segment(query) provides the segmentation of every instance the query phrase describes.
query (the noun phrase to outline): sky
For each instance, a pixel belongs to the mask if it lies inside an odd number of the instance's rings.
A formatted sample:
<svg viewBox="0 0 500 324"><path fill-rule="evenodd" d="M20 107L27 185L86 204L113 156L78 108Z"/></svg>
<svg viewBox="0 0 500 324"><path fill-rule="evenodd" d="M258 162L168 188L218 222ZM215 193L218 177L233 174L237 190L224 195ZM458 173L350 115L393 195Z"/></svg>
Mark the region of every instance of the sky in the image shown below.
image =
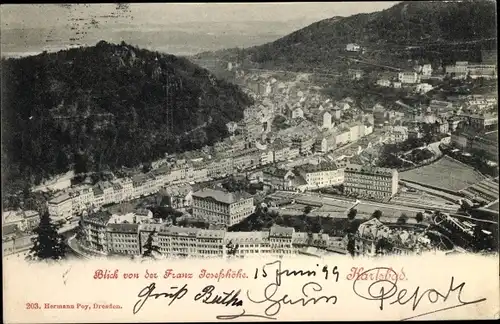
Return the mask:
<svg viewBox="0 0 500 324"><path fill-rule="evenodd" d="M383 10L396 4L397 2L304 2L284 3L140 3L135 3L128 5L135 24L160 24L165 25L189 22L220 22L243 21L272 21L307 20L311 23L319 20L336 16L347 16L359 13L365 13ZM72 5L73 9L66 8L59 5L48 4L36 5L14 5L1 5L1 28L34 28L53 27L63 23L62 18L76 12L81 15L96 15L114 10L116 4Z"/></svg>
<svg viewBox="0 0 500 324"><path fill-rule="evenodd" d="M350 2L270 3L139 3L127 4L119 8L116 3L100 4L78 4L68 5L46 4L4 5L0 6L0 26L2 33L0 41L2 56L32 55L44 51L54 51L73 46L91 46L102 40L117 43L123 41L137 46L178 55L189 55L201 52L234 47L248 47L273 41L290 33L320 20L337 16L348 16L359 13L367 13L387 9L398 2Z"/></svg>

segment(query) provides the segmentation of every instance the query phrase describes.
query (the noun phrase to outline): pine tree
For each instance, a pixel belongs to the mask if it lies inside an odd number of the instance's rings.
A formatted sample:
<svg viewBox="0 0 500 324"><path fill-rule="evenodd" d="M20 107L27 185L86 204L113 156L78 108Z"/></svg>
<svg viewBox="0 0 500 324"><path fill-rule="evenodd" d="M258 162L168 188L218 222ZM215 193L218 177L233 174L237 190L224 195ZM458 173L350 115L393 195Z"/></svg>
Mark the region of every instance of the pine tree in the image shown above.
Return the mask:
<svg viewBox="0 0 500 324"><path fill-rule="evenodd" d="M66 247L63 236L57 232L59 226L51 222L50 216L47 210L41 216L39 226L33 231L37 235L33 240L33 247L29 250L28 258L32 260L58 260L65 257Z"/></svg>
<svg viewBox="0 0 500 324"><path fill-rule="evenodd" d="M154 256L153 252L161 253L160 250L160 249L154 242L154 237L156 233L156 229L150 233L146 242L144 246L142 247L144 248L143 257L149 257L154 258Z"/></svg>

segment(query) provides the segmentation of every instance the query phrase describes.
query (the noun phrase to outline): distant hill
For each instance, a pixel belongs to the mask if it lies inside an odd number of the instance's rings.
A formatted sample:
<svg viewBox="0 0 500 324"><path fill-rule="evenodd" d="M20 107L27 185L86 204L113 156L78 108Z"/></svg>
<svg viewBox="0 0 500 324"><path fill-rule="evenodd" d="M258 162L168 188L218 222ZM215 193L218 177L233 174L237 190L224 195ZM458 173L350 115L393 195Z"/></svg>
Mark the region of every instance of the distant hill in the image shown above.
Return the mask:
<svg viewBox="0 0 500 324"><path fill-rule="evenodd" d="M345 54L345 46L349 43L357 43L369 49L364 58L383 63L399 63L408 59L418 57L432 60L438 57L451 60L457 47L464 48L464 41L475 45L477 40L483 47L482 40L491 40L486 46L496 46L496 3L488 0L471 1L415 1L403 2L383 11L367 14L359 14L348 17L335 17L317 22L270 43L241 50L231 49L214 53L201 53L194 57L198 59L214 57L230 60L246 61L268 67L276 66L293 68L302 67L324 67L340 65L339 58ZM439 53L422 53L418 50L424 45ZM407 50L410 46L415 48Z"/></svg>
<svg viewBox="0 0 500 324"><path fill-rule="evenodd" d="M18 59L2 60L1 68L2 86L2 175L6 188L13 187L17 180L23 180L34 185L49 177L73 169L77 172L115 170L123 166L131 167L163 157L165 152L175 152L209 145L227 136L226 123L243 119L243 109L253 102L236 86L216 78L207 71L185 59L133 47L124 43L116 45L101 41L96 46L66 50ZM171 107L173 122L171 136L167 132L167 105ZM170 100L166 95L167 76L169 87Z"/></svg>

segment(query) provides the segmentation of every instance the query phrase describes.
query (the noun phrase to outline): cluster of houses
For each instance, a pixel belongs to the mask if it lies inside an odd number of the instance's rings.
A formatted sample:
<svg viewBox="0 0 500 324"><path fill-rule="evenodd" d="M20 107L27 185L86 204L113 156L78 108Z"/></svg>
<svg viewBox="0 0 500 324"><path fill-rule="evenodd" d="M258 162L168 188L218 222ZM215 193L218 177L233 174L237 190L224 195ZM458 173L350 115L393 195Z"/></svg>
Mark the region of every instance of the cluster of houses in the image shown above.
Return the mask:
<svg viewBox="0 0 500 324"><path fill-rule="evenodd" d="M424 94L432 90L433 86L430 84L422 81L431 79L433 70L431 64L425 64L423 65L417 65L412 71L390 72L385 72L379 75L376 85L383 87L390 87L398 89L403 88L412 88L415 93Z"/></svg>
<svg viewBox="0 0 500 324"><path fill-rule="evenodd" d="M466 61L458 61L453 65L449 65L445 66L445 70L448 75L455 79L464 79L469 76L473 79L479 78L492 79L497 79L497 64L486 64L470 63Z"/></svg>

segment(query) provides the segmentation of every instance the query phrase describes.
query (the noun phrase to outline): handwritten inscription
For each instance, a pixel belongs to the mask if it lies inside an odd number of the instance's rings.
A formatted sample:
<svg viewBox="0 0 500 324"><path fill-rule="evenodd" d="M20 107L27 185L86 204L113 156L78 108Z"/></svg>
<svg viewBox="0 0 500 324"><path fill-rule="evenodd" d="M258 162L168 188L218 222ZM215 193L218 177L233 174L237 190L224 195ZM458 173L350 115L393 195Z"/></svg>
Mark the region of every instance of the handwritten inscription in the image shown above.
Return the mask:
<svg viewBox="0 0 500 324"><path fill-rule="evenodd" d="M201 292L197 294L194 298L195 301L202 300L203 303L208 304L220 304L226 306L242 306L243 303L238 297L241 291L242 290L236 290L238 291L233 290L230 292L222 292L223 296L214 293L215 288L212 284L204 288Z"/></svg>
<svg viewBox="0 0 500 324"><path fill-rule="evenodd" d="M426 302L433 304L442 303L453 299L457 302L455 306L449 307L439 308L433 311L415 315L405 319L410 319L453 308L460 307L485 301L486 297L472 301L463 301L461 294L465 286L465 282L455 285L455 277L451 277L449 286L445 292L440 291L434 288L430 288L422 291L420 285L413 290L409 289L400 289L397 284L399 279L395 271L389 268L380 267L367 270L360 274L357 279L353 282L353 290L356 295L364 299L378 302L380 310L384 310L387 305L406 305L411 303L412 307L412 311L416 311L421 303ZM381 271L391 271L394 275L389 275L387 279L381 279L368 283L360 278L364 275L369 276Z"/></svg>
<svg viewBox="0 0 500 324"><path fill-rule="evenodd" d="M258 300L255 297L256 293L251 293L247 289L247 298L249 302L256 304L261 304L265 306L263 314L249 314L243 309L240 314L222 315L216 317L220 320L230 320L242 317L253 317L269 319L276 319L281 310L284 305L294 305L303 307L320 303L335 305L338 300L338 296L331 294L325 294L320 283L313 281L308 282L302 286L301 291L302 295L298 297L292 297L282 283L282 279L286 277L301 277L312 278L322 276L326 281L330 276L330 271L336 283L339 279L338 269L336 266L330 269L326 265L320 268L319 263L315 266L322 271L299 269L283 269L281 261L274 261L276 262L266 263L261 269L257 268L255 272L254 278L268 278L274 281L267 285Z"/></svg>
<svg viewBox="0 0 500 324"><path fill-rule="evenodd" d="M283 276L288 277L315 277L318 275L316 270L308 270L298 269L292 270L286 269L282 270L282 264L280 260L269 263L266 263L261 270L262 271L261 278L268 278L268 268L272 266L276 266L275 273L275 279L277 285L281 285L281 280ZM326 281L329 276L329 269L327 265L322 267L321 273L323 273ZM336 266L332 268L332 273L335 277L335 281L338 282L339 276L338 267ZM257 267L255 271L254 279L259 279L259 270ZM316 264L316 267L319 267L319 264Z"/></svg>
<svg viewBox="0 0 500 324"><path fill-rule="evenodd" d="M275 297L278 293L279 285L275 283L272 283L265 288L264 293L264 299L258 301L251 298L249 293L247 290L247 298L252 302L256 304L262 304L266 303L268 306L265 310L265 315L269 317L276 316L281 311L282 305L287 305L285 304L293 305L297 304L301 306L306 306L309 304L316 304L321 301L325 303L336 304L337 300L337 296L333 295L327 296L322 296L310 297L311 293L318 293L323 290L322 286L316 282L308 282L303 286L301 290L303 297L293 300L288 294L284 294L280 297Z"/></svg>
<svg viewBox="0 0 500 324"><path fill-rule="evenodd" d="M149 299L154 297L156 299L162 297L170 300L168 304L169 306L176 300L182 299L188 292L187 288L187 284L186 284L180 288L178 287L170 287L171 292L155 293L156 285L155 283L151 283L151 284L147 286L140 291L138 295L139 299L136 303L133 308L133 313L136 314L141 310L144 305Z"/></svg>

